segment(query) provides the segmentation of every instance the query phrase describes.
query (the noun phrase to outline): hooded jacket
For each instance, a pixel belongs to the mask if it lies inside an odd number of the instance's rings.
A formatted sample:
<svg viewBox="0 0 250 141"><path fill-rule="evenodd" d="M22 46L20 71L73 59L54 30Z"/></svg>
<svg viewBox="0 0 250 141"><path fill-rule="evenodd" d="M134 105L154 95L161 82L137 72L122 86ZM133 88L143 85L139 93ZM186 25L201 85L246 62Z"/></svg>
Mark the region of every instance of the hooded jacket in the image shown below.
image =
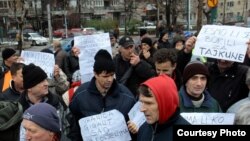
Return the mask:
<svg viewBox="0 0 250 141"><path fill-rule="evenodd" d="M185 119L180 116L179 105L179 101L177 89L175 83L172 78L169 77L165 75L160 75L160 76L152 78L143 83L143 85L145 85L151 89L155 97L158 104L159 116L159 121L151 125L145 122L139 130L137 140L140 141L164 141L168 140L169 141L173 140L173 125L189 125L189 124Z"/></svg>
<svg viewBox="0 0 250 141"><path fill-rule="evenodd" d="M19 102L0 101L0 140L3 141L18 141L19 139L19 132L20 126L22 119L23 110L21 104L17 103Z"/></svg>

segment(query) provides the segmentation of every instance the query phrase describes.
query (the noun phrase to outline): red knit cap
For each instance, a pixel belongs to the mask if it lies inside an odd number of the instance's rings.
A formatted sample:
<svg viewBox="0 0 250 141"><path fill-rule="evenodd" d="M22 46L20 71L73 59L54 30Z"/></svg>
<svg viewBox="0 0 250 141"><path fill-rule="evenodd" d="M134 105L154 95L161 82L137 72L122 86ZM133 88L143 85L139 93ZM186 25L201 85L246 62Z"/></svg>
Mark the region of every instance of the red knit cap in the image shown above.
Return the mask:
<svg viewBox="0 0 250 141"><path fill-rule="evenodd" d="M143 85L145 85L149 87L152 91L155 97L158 104L159 114L159 122L160 124L163 123L169 119L175 112L177 107L179 107L179 103L178 92L175 83L172 78L164 74L150 79L143 83Z"/></svg>

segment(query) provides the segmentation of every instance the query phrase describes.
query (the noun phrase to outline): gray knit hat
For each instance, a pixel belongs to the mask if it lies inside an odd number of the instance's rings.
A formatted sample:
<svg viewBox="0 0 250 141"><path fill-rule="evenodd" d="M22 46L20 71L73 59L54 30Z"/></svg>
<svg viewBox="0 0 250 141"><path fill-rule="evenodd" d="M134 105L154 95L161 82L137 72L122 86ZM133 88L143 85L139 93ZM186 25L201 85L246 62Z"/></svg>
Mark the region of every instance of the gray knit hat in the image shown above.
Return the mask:
<svg viewBox="0 0 250 141"><path fill-rule="evenodd" d="M45 129L56 133L60 133L60 129L59 118L57 114L57 112L55 108L49 104L45 103L39 103L34 105L33 105L26 110L23 115L23 119L26 119L31 121L35 123L41 127Z"/></svg>

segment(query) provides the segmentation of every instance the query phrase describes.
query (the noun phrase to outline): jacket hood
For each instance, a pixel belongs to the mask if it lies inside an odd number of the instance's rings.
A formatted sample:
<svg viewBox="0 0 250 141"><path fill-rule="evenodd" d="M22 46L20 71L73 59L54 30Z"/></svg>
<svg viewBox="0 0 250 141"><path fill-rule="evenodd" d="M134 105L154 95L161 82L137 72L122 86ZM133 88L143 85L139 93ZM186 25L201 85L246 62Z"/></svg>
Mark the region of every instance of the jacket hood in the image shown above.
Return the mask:
<svg viewBox="0 0 250 141"><path fill-rule="evenodd" d="M3 131L13 126L21 121L22 119L23 110L21 104L17 102L10 102L4 101L0 101L0 131Z"/></svg>
<svg viewBox="0 0 250 141"><path fill-rule="evenodd" d="M172 78L171 78L166 75L161 75L150 79L143 83L145 85L149 87L152 91L156 98L156 100L158 104L159 116L159 121L157 121L161 124L167 121L176 111L177 107L179 107L179 103L178 92L175 83Z"/></svg>

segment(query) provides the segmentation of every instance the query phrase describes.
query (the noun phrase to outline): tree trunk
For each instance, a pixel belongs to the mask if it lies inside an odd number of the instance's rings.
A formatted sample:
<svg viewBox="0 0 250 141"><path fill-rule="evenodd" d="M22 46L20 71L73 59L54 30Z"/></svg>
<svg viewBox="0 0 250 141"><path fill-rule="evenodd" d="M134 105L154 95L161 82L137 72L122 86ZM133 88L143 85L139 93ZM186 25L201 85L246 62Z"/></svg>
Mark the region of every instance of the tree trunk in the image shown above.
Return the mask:
<svg viewBox="0 0 250 141"><path fill-rule="evenodd" d="M171 12L170 14L171 4L170 0L166 0L166 29L168 29L169 28L171 23L170 18Z"/></svg>
<svg viewBox="0 0 250 141"><path fill-rule="evenodd" d="M198 34L201 29L202 25L202 21L203 17L202 19L203 11L203 0L198 0L198 13L197 17L198 15L197 20L197 32Z"/></svg>

